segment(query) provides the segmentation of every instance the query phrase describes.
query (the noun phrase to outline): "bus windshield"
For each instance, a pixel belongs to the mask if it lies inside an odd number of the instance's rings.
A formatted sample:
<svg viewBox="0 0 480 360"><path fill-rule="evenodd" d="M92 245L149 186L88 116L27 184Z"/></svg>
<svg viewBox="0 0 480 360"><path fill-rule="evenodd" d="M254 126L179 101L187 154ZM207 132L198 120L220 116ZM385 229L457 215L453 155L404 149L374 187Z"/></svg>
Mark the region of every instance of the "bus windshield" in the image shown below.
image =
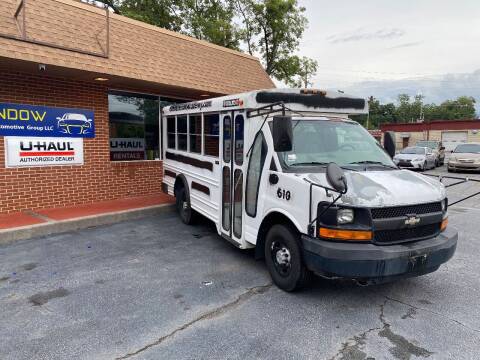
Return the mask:
<svg viewBox="0 0 480 360"><path fill-rule="evenodd" d="M286 152L278 153L281 160L288 168L295 168L305 166L326 166L329 162L334 162L340 166L345 166L351 168L369 165L391 168L396 168L393 162L388 155L374 138L358 123L342 121L314 120L293 120L293 146L292 151Z"/></svg>

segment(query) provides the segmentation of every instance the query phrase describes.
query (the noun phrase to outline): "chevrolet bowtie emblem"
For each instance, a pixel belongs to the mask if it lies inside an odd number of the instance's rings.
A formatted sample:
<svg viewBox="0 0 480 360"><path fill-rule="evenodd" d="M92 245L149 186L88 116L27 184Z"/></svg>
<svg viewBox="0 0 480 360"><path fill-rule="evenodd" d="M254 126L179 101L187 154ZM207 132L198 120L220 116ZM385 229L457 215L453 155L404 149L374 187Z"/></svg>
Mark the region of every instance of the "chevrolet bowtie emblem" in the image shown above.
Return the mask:
<svg viewBox="0 0 480 360"><path fill-rule="evenodd" d="M416 216L409 216L407 220L405 220L405 225L409 226L413 226L417 225L420 221L420 218Z"/></svg>

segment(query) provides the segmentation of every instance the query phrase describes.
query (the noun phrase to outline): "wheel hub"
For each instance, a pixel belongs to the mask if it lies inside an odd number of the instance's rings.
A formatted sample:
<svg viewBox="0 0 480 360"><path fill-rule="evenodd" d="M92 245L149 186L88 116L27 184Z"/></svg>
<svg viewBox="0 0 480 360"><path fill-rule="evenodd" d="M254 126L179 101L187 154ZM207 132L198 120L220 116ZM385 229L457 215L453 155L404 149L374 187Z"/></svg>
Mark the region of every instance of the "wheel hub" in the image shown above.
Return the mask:
<svg viewBox="0 0 480 360"><path fill-rule="evenodd" d="M278 272L281 276L288 276L292 267L291 262L291 255L290 251L287 246L280 241L274 241L271 246L271 256L275 267Z"/></svg>
<svg viewBox="0 0 480 360"><path fill-rule="evenodd" d="M276 251L276 260L279 265L283 265L284 266L289 265L290 261L290 253L288 249L284 247L281 248Z"/></svg>

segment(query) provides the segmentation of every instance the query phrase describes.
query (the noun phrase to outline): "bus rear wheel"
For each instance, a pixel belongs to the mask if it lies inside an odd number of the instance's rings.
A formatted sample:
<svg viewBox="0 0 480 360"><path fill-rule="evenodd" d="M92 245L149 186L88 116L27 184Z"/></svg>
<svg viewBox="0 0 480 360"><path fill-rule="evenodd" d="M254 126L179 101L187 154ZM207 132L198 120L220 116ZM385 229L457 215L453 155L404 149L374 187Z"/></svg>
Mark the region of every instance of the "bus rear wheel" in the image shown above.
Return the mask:
<svg viewBox="0 0 480 360"><path fill-rule="evenodd" d="M277 286L283 290L290 292L300 289L308 285L311 277L311 273L305 266L302 259L298 236L290 228L283 225L274 225L267 234L265 245L265 261L273 281Z"/></svg>
<svg viewBox="0 0 480 360"><path fill-rule="evenodd" d="M177 190L176 194L176 207L180 217L183 223L189 225L193 224L194 216L193 211L190 205L190 201L183 186Z"/></svg>

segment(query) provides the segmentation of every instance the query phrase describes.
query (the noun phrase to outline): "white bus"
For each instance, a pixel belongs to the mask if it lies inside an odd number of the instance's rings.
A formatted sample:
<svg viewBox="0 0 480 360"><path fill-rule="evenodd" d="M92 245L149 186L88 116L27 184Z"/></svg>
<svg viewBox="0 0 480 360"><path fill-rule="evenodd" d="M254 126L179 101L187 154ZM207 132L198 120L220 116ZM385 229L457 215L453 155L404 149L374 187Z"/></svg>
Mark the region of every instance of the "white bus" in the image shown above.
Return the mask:
<svg viewBox="0 0 480 360"><path fill-rule="evenodd" d="M362 283L378 283L401 277L422 275L434 271L454 255L458 233L447 227L447 202L445 188L440 182L413 172L398 169L391 159L395 152L395 142L391 133L385 134L384 148L360 125L347 117L352 114L367 114L367 101L337 92L291 89L286 90L272 89L172 105L163 109L164 176L162 186L163 191L176 197L176 204L182 221L189 225L198 213L214 222L219 235L241 249L256 247L256 257L263 258L275 284L284 290L292 291L305 285L312 273L329 278L350 278Z"/></svg>

